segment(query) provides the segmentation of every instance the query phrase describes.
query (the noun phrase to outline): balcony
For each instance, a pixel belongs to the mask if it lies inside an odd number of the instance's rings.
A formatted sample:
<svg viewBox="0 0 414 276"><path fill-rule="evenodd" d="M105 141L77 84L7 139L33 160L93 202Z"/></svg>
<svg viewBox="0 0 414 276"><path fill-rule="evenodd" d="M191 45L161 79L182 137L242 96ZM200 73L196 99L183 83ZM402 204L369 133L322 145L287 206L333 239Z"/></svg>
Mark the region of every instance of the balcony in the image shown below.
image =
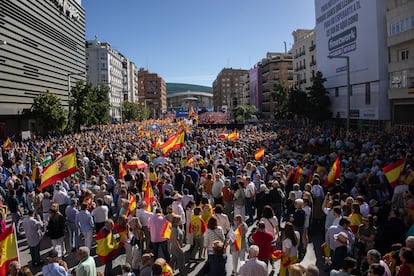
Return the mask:
<svg viewBox="0 0 414 276"><path fill-rule="evenodd" d="M311 66L311 67L316 65L316 61L314 60L315 61L311 61L309 65Z"/></svg>
<svg viewBox="0 0 414 276"><path fill-rule="evenodd" d="M309 48L310 53L311 52L315 50L316 46L314 43L313 46L312 44Z"/></svg>

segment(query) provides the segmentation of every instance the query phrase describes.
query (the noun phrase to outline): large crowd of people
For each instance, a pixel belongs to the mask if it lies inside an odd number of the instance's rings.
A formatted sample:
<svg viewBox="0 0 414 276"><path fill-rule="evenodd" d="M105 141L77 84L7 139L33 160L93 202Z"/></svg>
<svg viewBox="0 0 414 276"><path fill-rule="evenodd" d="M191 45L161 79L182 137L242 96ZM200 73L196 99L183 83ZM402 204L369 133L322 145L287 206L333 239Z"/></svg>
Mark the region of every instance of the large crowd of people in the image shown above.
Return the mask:
<svg viewBox="0 0 414 276"><path fill-rule="evenodd" d="M149 120L144 122L101 126L78 133L34 138L18 142L14 140L7 149L2 149L0 161L0 197L3 203L0 232L5 231L7 217L15 224L18 236L25 234L32 259L31 268L42 266L43 275L99 275L93 255L94 251L105 268L104 276L113 275L112 261L120 254L126 255L121 275L187 275L192 272L187 263L204 263L199 275L268 275L269 270L279 268L280 275L322 275L324 271L332 275L414 275L414 181L413 160L414 134L411 129L391 129L387 131L362 130L346 132L339 128L329 127L290 125L250 125L239 131L239 138L227 140L226 135L232 130L208 128L164 120ZM37 189L41 185L42 170L74 146L76 150L77 168L75 173L41 190ZM299 264L306 254L312 235L320 235L325 242L321 248L314 248L325 257L325 267L303 266ZM185 128L185 143L165 156L158 141L165 141L180 128ZM396 183L390 183L382 170L383 166L404 159L404 167ZM341 175L331 183L326 179L334 162L339 155ZM10 275L30 275L30 265L21 270L19 262L11 262ZM121 166L131 160L142 160L147 165L142 168L123 170ZM49 237L51 250L44 261L40 254L40 242ZM69 270L63 258L73 253L79 262L75 270ZM232 255L231 271L227 271L227 253ZM261 148L266 149L262 157L254 154ZM148 202L148 188L154 193Z"/></svg>

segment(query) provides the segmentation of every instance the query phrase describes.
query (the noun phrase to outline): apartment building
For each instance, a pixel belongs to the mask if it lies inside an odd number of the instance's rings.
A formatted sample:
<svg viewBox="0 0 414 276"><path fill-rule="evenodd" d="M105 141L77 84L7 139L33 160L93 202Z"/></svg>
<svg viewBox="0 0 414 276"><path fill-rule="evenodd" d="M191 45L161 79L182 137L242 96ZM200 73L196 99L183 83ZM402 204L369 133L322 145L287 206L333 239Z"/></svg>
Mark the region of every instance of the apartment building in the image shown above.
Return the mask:
<svg viewBox="0 0 414 276"><path fill-rule="evenodd" d="M138 102L145 106L149 109L151 118L157 119L159 118L163 118L167 110L167 98L166 85L165 80L155 73L151 73L143 68L138 71Z"/></svg>
<svg viewBox="0 0 414 276"><path fill-rule="evenodd" d="M86 42L87 80L92 83L93 86L98 86L102 84L108 85L109 89L110 113L112 120L121 121L122 117L121 105L124 100L128 100L133 98L134 93L137 95L137 85L134 81L137 81L137 77L133 77L136 72L136 68L134 64L129 61L126 57L117 50L111 47L110 43L106 42L101 42L96 38Z"/></svg>
<svg viewBox="0 0 414 276"><path fill-rule="evenodd" d="M6 136L20 136L23 130L35 130L34 122L26 113L30 109L34 99L42 92L48 90L60 98L64 107L68 107L69 93L69 81L74 83L80 79L84 79L85 67L85 12L80 0L55 1L51 0L33 1L20 1L0 0L0 96L0 139Z"/></svg>
<svg viewBox="0 0 414 276"><path fill-rule="evenodd" d="M302 29L298 29L292 32L294 42L292 47L293 61L295 86L300 90L306 92L306 88L312 86L312 78L317 71L316 60L316 45L315 43L316 39L315 30Z"/></svg>
<svg viewBox="0 0 414 276"><path fill-rule="evenodd" d="M265 57L262 61L258 63L260 69L261 89L261 110L263 118L268 119L273 119L274 117L275 107L277 104L273 98L272 93L274 92L274 88L275 84L279 82L283 84L288 88L292 87L294 85L293 68L293 58L292 53L284 53L268 52Z"/></svg>
<svg viewBox="0 0 414 276"><path fill-rule="evenodd" d="M408 124L414 124L414 117L411 112L414 110L414 0L387 0L387 12L386 16L387 24L387 44L389 56L388 69L389 82L388 97L391 103L391 119L393 124L401 125Z"/></svg>
<svg viewBox="0 0 414 276"><path fill-rule="evenodd" d="M233 119L233 109L238 105L246 104L246 89L248 74L248 70L240 69L227 68L223 68L217 76L213 83L213 99L214 107L215 111L219 111L228 112L228 119Z"/></svg>

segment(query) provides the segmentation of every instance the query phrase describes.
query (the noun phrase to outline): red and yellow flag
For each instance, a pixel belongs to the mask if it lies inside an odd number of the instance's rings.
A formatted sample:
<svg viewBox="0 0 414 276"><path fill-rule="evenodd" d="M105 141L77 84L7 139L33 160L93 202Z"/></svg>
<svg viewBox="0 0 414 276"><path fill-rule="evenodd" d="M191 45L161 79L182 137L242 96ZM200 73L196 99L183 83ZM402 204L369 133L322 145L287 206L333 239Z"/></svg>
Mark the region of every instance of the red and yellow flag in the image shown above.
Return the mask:
<svg viewBox="0 0 414 276"><path fill-rule="evenodd" d="M195 160L193 157L190 157L187 162L188 165L194 164Z"/></svg>
<svg viewBox="0 0 414 276"><path fill-rule="evenodd" d="M126 170L125 169L122 160L119 165L119 179L122 179L123 180L125 175L127 174Z"/></svg>
<svg viewBox="0 0 414 276"><path fill-rule="evenodd" d="M334 183L336 179L340 177L341 168L340 167L340 157L338 156L333 164L329 173L325 181L325 185L327 185L331 183Z"/></svg>
<svg viewBox="0 0 414 276"><path fill-rule="evenodd" d="M11 147L11 141L9 137L7 137L7 138L3 145L3 149L7 150L5 149L10 149Z"/></svg>
<svg viewBox="0 0 414 276"><path fill-rule="evenodd" d="M242 229L240 225L235 231L235 236L234 243L236 251L240 251L241 250L242 236Z"/></svg>
<svg viewBox="0 0 414 276"><path fill-rule="evenodd" d="M107 259L108 260L117 254L119 245L114 236L112 231L109 230L105 227L103 227L98 233L95 238L97 245L96 249L96 253L100 259L103 264L106 264Z"/></svg>
<svg viewBox="0 0 414 276"><path fill-rule="evenodd" d="M167 220L165 220L162 230L162 237L167 239L171 239L172 229L172 224Z"/></svg>
<svg viewBox="0 0 414 276"><path fill-rule="evenodd" d="M197 115L194 110L193 107L194 106L190 106L189 112L188 115L188 119L192 117L195 117Z"/></svg>
<svg viewBox="0 0 414 276"><path fill-rule="evenodd" d="M2 233L0 235L0 275L8 275L6 274L10 272L8 267L10 263L14 261L18 261L17 241L14 232L14 224L12 224Z"/></svg>
<svg viewBox="0 0 414 276"><path fill-rule="evenodd" d="M128 217L131 213L133 215L137 205L136 202L136 197L131 193L129 196L129 203L127 211L126 209L126 214L124 214Z"/></svg>
<svg viewBox="0 0 414 276"><path fill-rule="evenodd" d="M386 166L382 168L383 171L388 181L394 189L400 176L405 166L406 159L404 158L401 159Z"/></svg>
<svg viewBox="0 0 414 276"><path fill-rule="evenodd" d="M183 130L179 130L176 134L170 137L167 141L163 143L160 147L162 151L164 156L166 156L173 150L180 149L184 144L184 136L185 134Z"/></svg>
<svg viewBox="0 0 414 276"><path fill-rule="evenodd" d="M255 160L259 161L263 156L264 158L265 148L262 148L258 150L254 153Z"/></svg>
<svg viewBox="0 0 414 276"><path fill-rule="evenodd" d="M230 133L227 137L228 140L236 140L240 138L240 133L236 130L234 130L234 131Z"/></svg>
<svg viewBox="0 0 414 276"><path fill-rule="evenodd" d="M75 148L72 148L64 154L50 164L42 173L41 184L38 188L39 191L50 185L62 179L71 175L76 172L77 168L76 167L76 157Z"/></svg>
<svg viewBox="0 0 414 276"><path fill-rule="evenodd" d="M293 181L295 182L293 183L298 183L300 182L302 178L301 177L302 172L303 174L303 169L299 166L297 166L295 171L295 175Z"/></svg>
<svg viewBox="0 0 414 276"><path fill-rule="evenodd" d="M145 210L151 212L151 205L155 200L155 199L152 187L151 188L151 183L148 181L144 181L146 182L146 186L144 192L144 201L145 201L147 205Z"/></svg>

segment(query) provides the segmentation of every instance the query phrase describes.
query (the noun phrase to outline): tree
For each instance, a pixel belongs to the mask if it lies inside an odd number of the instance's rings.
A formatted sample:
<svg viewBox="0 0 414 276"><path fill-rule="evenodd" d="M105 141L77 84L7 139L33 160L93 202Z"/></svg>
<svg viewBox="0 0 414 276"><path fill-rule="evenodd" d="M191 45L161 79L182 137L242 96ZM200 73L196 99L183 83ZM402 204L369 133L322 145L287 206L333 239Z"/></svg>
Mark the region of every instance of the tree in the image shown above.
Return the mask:
<svg viewBox="0 0 414 276"><path fill-rule="evenodd" d="M108 123L110 119L109 109L110 109L109 91L109 87L105 84L101 84L99 87L95 88L91 91L89 102L89 109L90 114L88 122L87 120L87 125L104 124Z"/></svg>
<svg viewBox="0 0 414 276"><path fill-rule="evenodd" d="M33 103L31 107L31 111L34 116L45 133L53 131L59 131L63 130L66 125L66 118L67 114L63 108L61 103L61 99L50 91L46 90L47 91L43 92L36 97L34 99Z"/></svg>
<svg viewBox="0 0 414 276"><path fill-rule="evenodd" d="M123 119L126 120L131 121L135 121L139 120L146 119L149 117L149 112L148 108L147 108L142 105L135 103L127 101L124 101L122 105L122 109Z"/></svg>
<svg viewBox="0 0 414 276"><path fill-rule="evenodd" d="M71 91L69 124L69 128L76 132L80 131L80 127L83 125L89 126L97 124L103 124L108 123L110 118L109 113L110 105L108 91L109 93L109 88L107 85L103 84L96 88L92 87L92 83L81 80L77 82L75 87L73 87Z"/></svg>
<svg viewBox="0 0 414 276"><path fill-rule="evenodd" d="M272 97L275 102L275 114L274 114L276 119L283 119L290 118L291 116L288 109L288 90L286 86L283 82L279 81L274 84L274 88L271 94Z"/></svg>
<svg viewBox="0 0 414 276"><path fill-rule="evenodd" d="M308 97L306 93L306 92L299 90L296 86L295 88L291 88L289 93L288 100L288 112L296 115L300 117L307 117L309 112L309 106Z"/></svg>
<svg viewBox="0 0 414 276"><path fill-rule="evenodd" d="M91 83L81 80L76 83L76 86L71 89L71 94L69 112L69 128L75 131L75 132L79 132L82 125L86 125L87 122L91 113L89 109L90 104L89 101L93 100L91 96L93 92L92 93L93 88Z"/></svg>
<svg viewBox="0 0 414 276"><path fill-rule="evenodd" d="M328 95L328 91L324 88L324 83L326 80L323 75L319 70L312 79L312 86L308 88L309 94L308 92L309 106L309 118L319 122L331 119L332 115L330 108L331 103Z"/></svg>
<svg viewBox="0 0 414 276"><path fill-rule="evenodd" d="M252 113L255 111L256 107L252 105L238 105L233 109L234 115L235 113L235 118L237 122L241 122L245 123L249 121L251 119L255 119L256 117L257 116Z"/></svg>

